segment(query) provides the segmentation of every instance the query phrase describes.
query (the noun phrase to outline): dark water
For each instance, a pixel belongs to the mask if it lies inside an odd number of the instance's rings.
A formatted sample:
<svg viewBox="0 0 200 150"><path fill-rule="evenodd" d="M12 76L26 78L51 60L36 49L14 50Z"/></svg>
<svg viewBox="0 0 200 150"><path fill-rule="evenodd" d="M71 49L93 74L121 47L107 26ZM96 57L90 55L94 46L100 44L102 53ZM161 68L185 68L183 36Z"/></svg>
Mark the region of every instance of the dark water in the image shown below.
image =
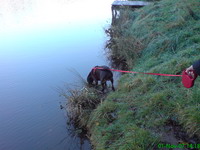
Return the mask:
<svg viewBox="0 0 200 150"><path fill-rule="evenodd" d="M95 65L102 65L107 63L103 55L103 49L106 38L103 29L109 22L111 14L110 7L112 1L108 0L103 0L99 1L100 5L96 6L94 1L89 0L85 1L76 0L72 1L60 0L2 0L0 3L0 150L80 150L78 149L86 150L91 148L86 140L83 145L79 144L83 141L77 137L72 137L67 129L65 112L60 109L60 103L65 101L55 89L63 86L66 82L73 83L77 81L77 77L72 73L67 70L74 68L85 78L91 68Z"/></svg>

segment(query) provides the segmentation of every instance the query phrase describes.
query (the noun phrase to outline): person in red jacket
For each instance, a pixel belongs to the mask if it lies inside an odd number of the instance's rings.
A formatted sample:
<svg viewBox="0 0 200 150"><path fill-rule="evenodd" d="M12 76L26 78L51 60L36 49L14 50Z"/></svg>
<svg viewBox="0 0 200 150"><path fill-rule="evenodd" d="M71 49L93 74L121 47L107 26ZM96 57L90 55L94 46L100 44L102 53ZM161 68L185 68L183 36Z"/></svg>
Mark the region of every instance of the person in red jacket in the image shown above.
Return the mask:
<svg viewBox="0 0 200 150"><path fill-rule="evenodd" d="M191 71L193 71L198 75L200 75L200 60L196 61L191 65L191 66L186 69L186 71L189 75Z"/></svg>

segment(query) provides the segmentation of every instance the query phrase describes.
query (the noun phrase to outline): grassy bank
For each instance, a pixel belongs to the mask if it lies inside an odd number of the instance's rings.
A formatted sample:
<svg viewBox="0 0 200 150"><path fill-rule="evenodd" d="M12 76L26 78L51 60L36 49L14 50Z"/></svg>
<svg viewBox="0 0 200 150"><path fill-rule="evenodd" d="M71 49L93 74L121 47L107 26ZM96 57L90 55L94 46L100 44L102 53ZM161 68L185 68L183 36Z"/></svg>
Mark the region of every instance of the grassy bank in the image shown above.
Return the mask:
<svg viewBox="0 0 200 150"><path fill-rule="evenodd" d="M144 149L155 149L158 143L178 144L179 143L192 143L200 138L200 80L197 78L194 88L187 89L182 86L180 77L164 77L145 75L124 74L121 78L116 92L110 94L102 104L92 112L89 122L89 127L92 133L91 140L97 149L122 149L120 150L131 149L135 150ZM200 45L200 0L162 0L141 9L133 11L124 11L119 19L119 23L111 27L107 32L112 38L107 42L108 54L126 63L132 71L176 74L180 74L183 69L191 65L195 60L199 59ZM170 142L169 138L173 139Z"/></svg>
<svg viewBox="0 0 200 150"><path fill-rule="evenodd" d="M200 78L197 78L194 88L187 89L182 86L180 77L165 77L137 74L126 74L121 77L116 91L109 94L104 101L91 111L88 117L86 126L90 130L92 143L96 149L101 150L105 149L112 150L137 150L160 149L156 146L161 143L166 144L192 144L199 141L200 137ZM111 37L107 44L107 51L110 57L118 61L122 61L127 65L130 70L141 72L166 73L169 74L181 74L182 70L191 65L195 60L199 59L200 45L200 0L163 0L154 3L146 7L133 11L129 10L122 12L117 24L106 31Z"/></svg>

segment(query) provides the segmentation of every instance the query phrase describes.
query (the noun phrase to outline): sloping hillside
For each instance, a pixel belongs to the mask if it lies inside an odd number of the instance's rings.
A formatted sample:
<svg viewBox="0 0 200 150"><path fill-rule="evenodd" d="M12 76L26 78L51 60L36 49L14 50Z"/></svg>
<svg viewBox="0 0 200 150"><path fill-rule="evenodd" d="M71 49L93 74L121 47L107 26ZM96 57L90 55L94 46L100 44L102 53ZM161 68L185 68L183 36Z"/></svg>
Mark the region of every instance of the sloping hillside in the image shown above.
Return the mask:
<svg viewBox="0 0 200 150"><path fill-rule="evenodd" d="M92 112L88 126L91 130L91 140L96 149L136 150L159 149L159 144L185 144L185 147L189 145L195 147L194 143L198 143L200 138L200 77L197 79L193 88L189 89L184 88L181 82L181 77L170 77L156 76L137 74L126 74L121 77L116 92L111 93L107 98L97 109ZM162 0L140 9L133 11L128 10L121 13L118 24L110 28L107 32L111 37L107 44L108 52L112 58L118 61L122 61L127 64L129 69L133 71L158 73L177 74L181 74L182 70L190 66L195 60L200 59L200 0Z"/></svg>

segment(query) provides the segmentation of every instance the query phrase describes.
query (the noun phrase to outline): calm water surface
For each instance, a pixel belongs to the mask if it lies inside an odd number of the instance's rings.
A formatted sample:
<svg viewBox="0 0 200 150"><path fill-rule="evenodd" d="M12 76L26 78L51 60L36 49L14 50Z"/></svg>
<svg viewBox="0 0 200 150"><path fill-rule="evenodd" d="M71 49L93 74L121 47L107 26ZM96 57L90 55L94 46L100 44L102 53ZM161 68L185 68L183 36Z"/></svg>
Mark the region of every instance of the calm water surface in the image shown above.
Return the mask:
<svg viewBox="0 0 200 150"><path fill-rule="evenodd" d="M91 148L89 144L86 140L83 145L79 144L81 140L77 137L72 137L67 129L65 112L60 109L60 103L65 101L55 89L63 86L65 82L72 83L77 82L77 77L67 69L74 68L85 78L91 68L95 65L100 65L107 64L103 54L103 48L106 37L103 31L103 27L110 23L110 15L111 17L110 7L113 0L103 0L95 2L91 0L11 0L1 0L0 3L0 150L80 150L78 149L86 150Z"/></svg>

